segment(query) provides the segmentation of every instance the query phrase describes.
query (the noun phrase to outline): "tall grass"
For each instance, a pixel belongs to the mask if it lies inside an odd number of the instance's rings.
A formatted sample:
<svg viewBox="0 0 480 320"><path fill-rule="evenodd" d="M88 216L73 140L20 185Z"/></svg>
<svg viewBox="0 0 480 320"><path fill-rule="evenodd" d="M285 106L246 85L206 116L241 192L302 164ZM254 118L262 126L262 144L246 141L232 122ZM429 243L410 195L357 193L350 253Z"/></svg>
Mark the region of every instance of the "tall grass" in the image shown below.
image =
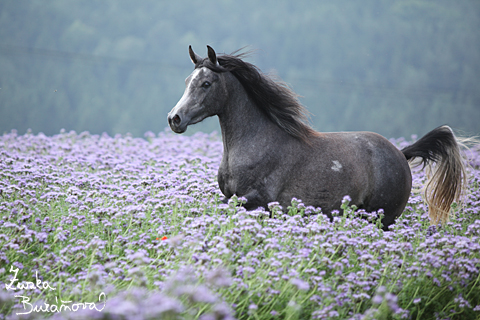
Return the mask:
<svg viewBox="0 0 480 320"><path fill-rule="evenodd" d="M216 175L222 152L222 143L216 135L197 134L191 137L147 133L145 139L120 136L62 133L51 137L30 134L20 135L13 131L0 137L0 307L1 319L31 319L49 317L56 319L394 319L480 319L480 152L472 150L470 188L464 207L454 207L452 220L444 226L430 227L425 205L418 193L413 193L402 217L386 233L378 227L378 213L359 212L350 207L346 196L340 213L330 222L318 208L308 207L296 198L288 209L270 203L271 214L264 210L246 211L241 205L244 199L235 197L227 204L220 204ZM414 182L421 185L424 173L414 173Z"/></svg>

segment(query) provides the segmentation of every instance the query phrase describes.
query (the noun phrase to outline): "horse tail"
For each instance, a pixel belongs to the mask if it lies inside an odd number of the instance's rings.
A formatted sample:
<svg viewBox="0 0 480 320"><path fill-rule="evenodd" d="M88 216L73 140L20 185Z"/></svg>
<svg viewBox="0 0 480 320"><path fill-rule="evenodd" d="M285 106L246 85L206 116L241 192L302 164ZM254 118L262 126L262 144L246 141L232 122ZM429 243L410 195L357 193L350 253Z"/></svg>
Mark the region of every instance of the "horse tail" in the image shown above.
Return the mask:
<svg viewBox="0 0 480 320"><path fill-rule="evenodd" d="M401 150L410 164L417 158L421 158L421 163L426 170L427 180L424 189L424 196L429 207L429 215L431 224L443 223L448 222L451 206L454 201L460 203L462 193L466 190L467 184L466 166L460 151L461 142L457 139L449 126L443 125L431 131L413 144Z"/></svg>

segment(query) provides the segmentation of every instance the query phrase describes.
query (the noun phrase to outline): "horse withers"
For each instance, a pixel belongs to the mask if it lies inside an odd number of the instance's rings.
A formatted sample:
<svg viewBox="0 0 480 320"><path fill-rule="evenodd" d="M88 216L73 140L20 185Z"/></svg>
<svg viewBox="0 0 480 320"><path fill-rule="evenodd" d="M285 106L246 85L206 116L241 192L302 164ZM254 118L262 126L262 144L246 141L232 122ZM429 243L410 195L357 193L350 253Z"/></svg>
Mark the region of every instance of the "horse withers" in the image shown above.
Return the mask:
<svg viewBox="0 0 480 320"><path fill-rule="evenodd" d="M197 123L208 117L218 115L222 134L224 151L218 174L218 184L226 200L233 195L245 197L248 201L244 206L248 209L267 207L268 203L277 201L285 208L290 204L293 197L300 199L307 205L318 207L330 217L333 210L339 210L344 195L350 196L352 204L368 212L384 210L383 226L385 231L403 211L409 198L412 182L409 160L420 159L424 165L433 167L434 172L426 187L425 193L432 224L447 221L452 201L457 201L465 185L465 170L456 139L451 129L447 126L438 127L410 146L400 150L382 136L371 132L352 132L322 133L314 131L307 123L306 110L299 102L296 95L287 85L264 74L255 66L243 60L244 54L219 55L208 45L208 58L200 58L189 46L189 55L196 68L187 78L185 92L168 116L169 125L174 132L183 133L189 125Z"/></svg>

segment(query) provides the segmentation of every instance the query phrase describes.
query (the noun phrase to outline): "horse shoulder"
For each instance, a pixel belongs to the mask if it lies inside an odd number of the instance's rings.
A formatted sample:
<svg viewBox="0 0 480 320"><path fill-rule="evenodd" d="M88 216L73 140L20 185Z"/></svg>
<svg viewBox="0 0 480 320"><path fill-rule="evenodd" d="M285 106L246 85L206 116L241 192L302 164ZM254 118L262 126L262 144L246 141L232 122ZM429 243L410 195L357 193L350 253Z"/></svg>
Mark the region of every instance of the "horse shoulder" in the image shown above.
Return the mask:
<svg viewBox="0 0 480 320"><path fill-rule="evenodd" d="M288 141L274 143L270 140L266 140L258 139L258 140L235 146L229 148L228 153L224 153L218 174L218 180L220 188L224 194L228 197L234 194L243 195L253 190L255 190L264 197L273 201L282 185L285 181L285 175L290 172L295 157L289 156L289 154L295 155L295 144L291 145Z"/></svg>

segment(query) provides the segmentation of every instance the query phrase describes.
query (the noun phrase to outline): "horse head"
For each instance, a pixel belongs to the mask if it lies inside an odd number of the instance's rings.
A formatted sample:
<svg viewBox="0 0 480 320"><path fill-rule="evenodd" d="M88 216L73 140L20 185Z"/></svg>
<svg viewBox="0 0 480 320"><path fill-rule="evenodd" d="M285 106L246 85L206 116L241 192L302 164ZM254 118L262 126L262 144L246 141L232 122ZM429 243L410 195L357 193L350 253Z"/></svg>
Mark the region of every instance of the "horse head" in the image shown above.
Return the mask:
<svg viewBox="0 0 480 320"><path fill-rule="evenodd" d="M225 88L222 84L223 74L212 71L212 68L208 68L202 65L208 63L220 67L214 50L209 46L207 46L208 52L208 58L202 58L195 53L189 45L189 53L191 61L195 64L195 69L185 80L186 87L183 95L174 108L168 113L168 122L172 130L177 133L184 133L189 125L200 122L208 117L218 114L223 103L226 98Z"/></svg>

